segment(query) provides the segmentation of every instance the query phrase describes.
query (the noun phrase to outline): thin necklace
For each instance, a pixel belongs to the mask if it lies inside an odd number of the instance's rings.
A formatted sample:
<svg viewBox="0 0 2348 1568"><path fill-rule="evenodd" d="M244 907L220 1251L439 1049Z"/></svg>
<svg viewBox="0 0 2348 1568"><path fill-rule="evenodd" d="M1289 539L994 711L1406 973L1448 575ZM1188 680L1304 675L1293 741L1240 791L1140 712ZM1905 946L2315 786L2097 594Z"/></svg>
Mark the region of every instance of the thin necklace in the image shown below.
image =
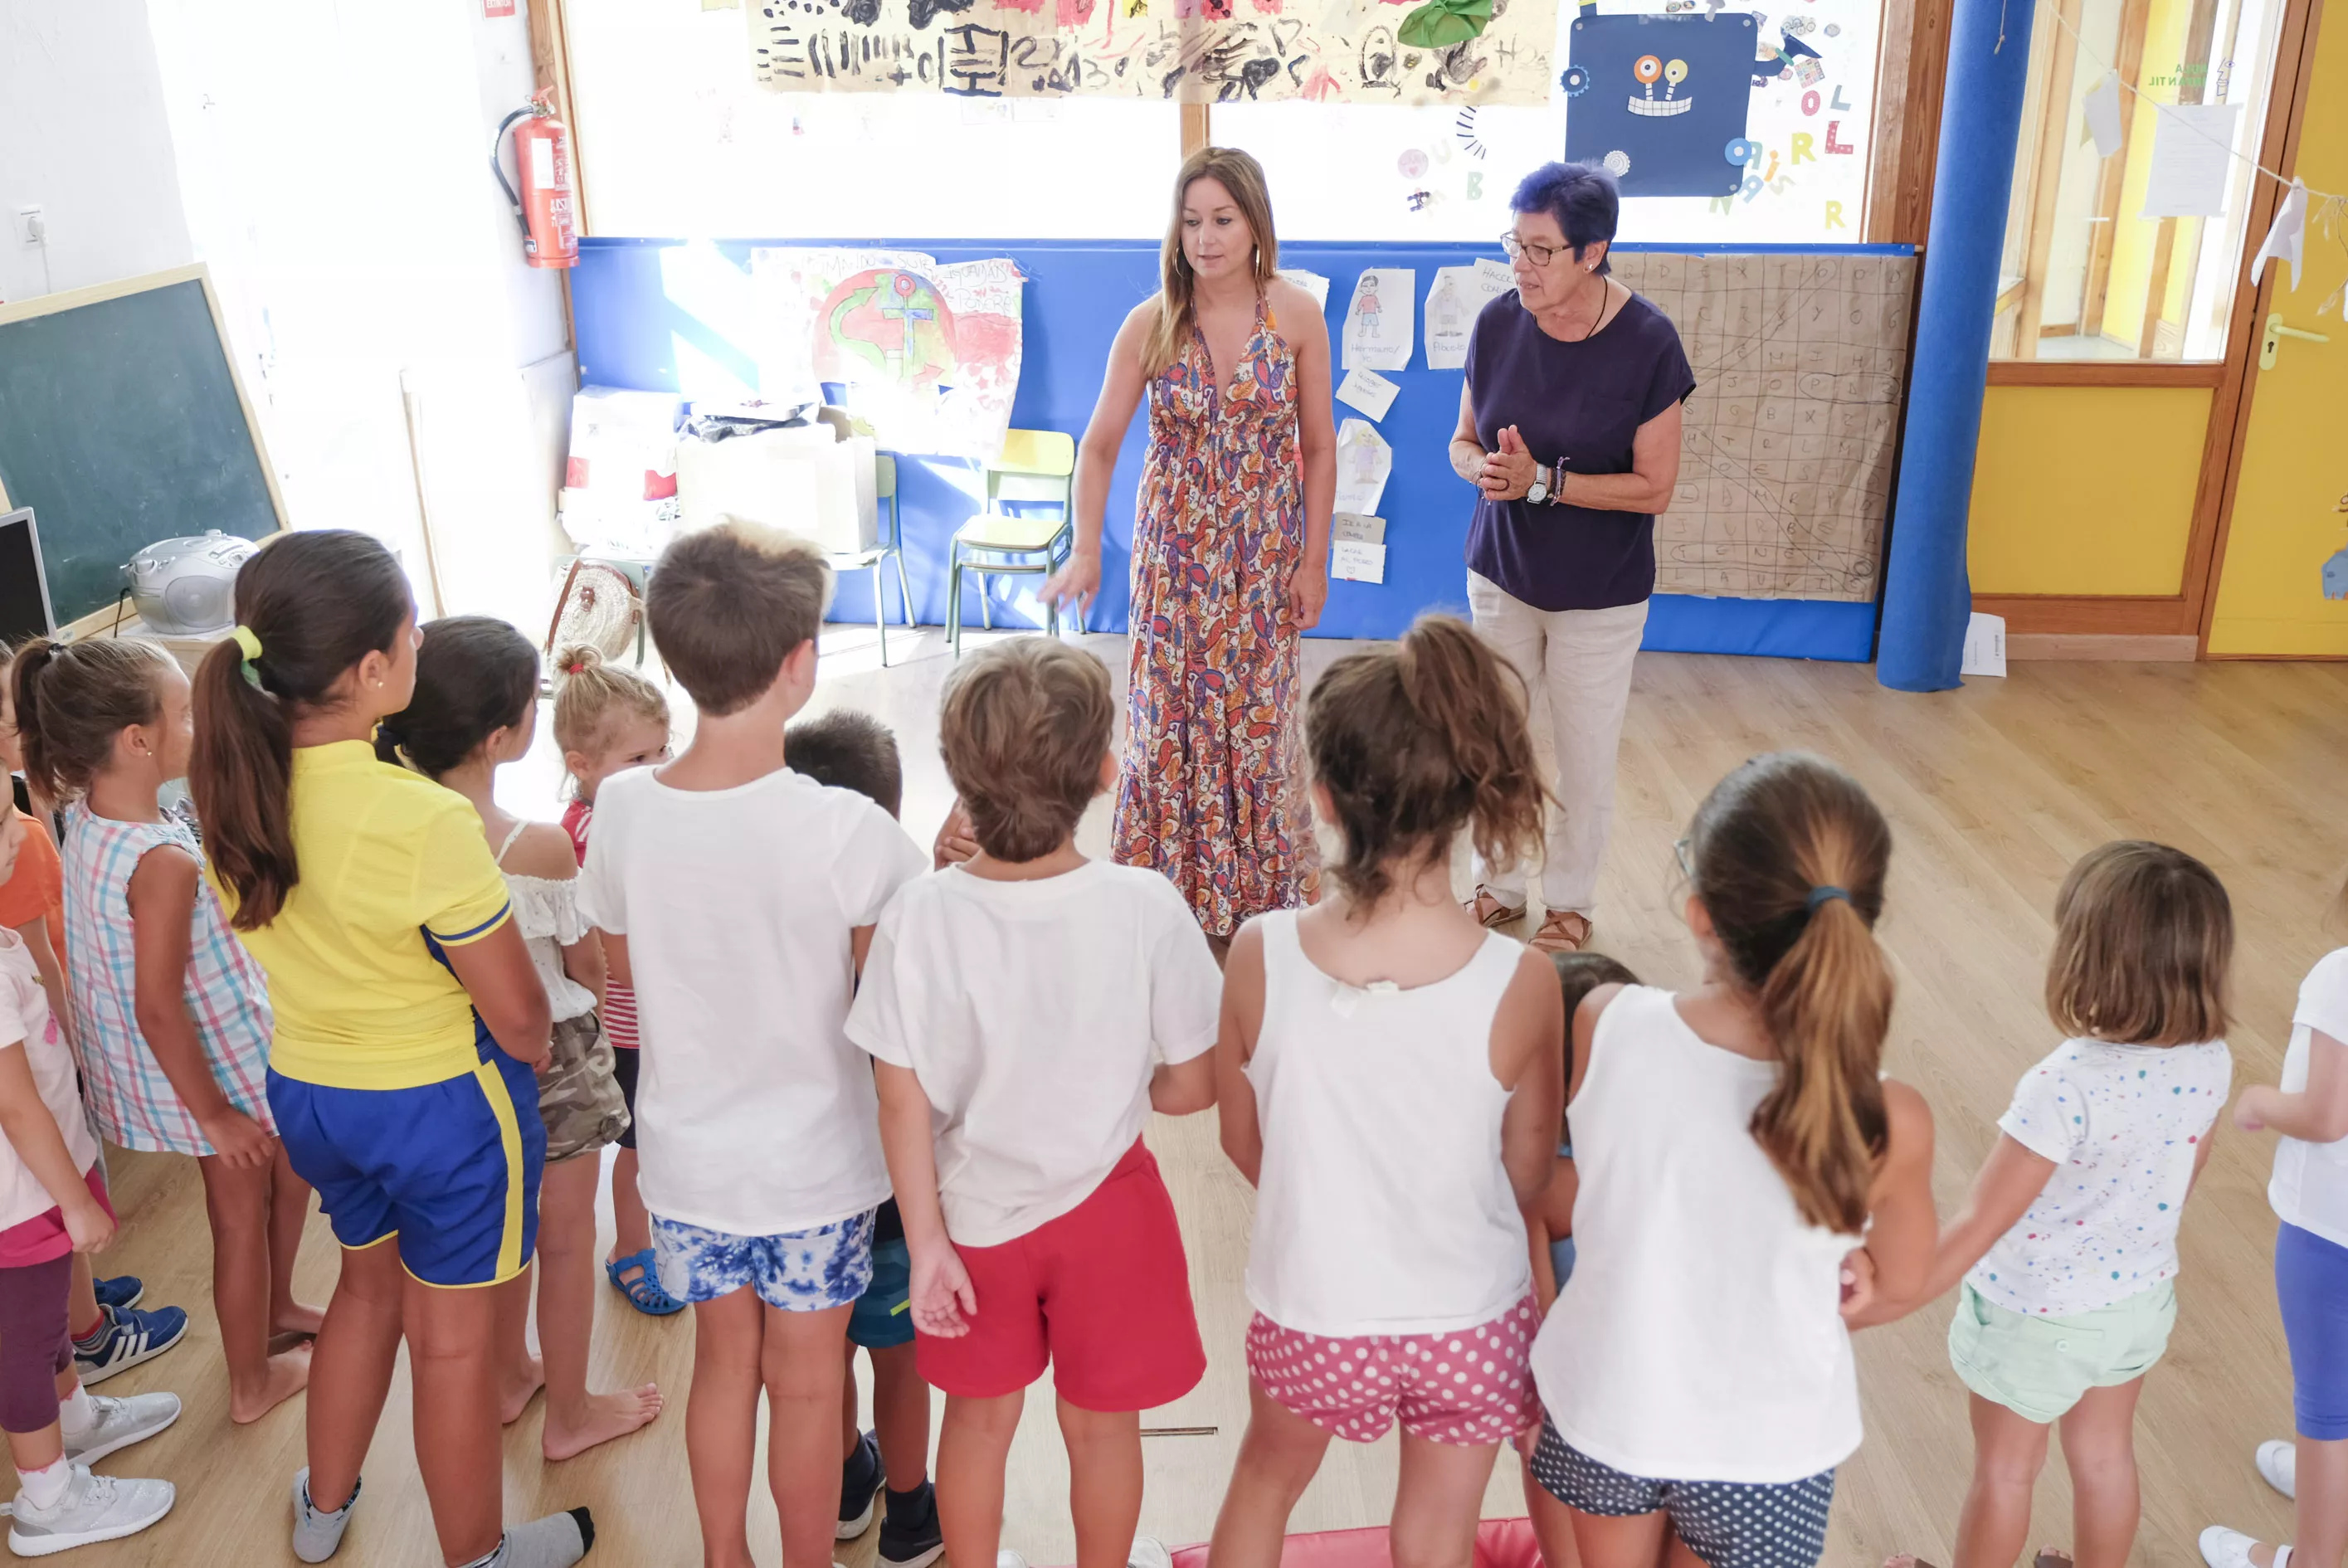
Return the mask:
<svg viewBox="0 0 2348 1568"><path fill-rule="evenodd" d="M1581 337L1570 341L1577 343L1586 342L1604 325L1611 304L1611 289L1601 275L1598 280L1601 293L1601 308L1592 324Z"/></svg>

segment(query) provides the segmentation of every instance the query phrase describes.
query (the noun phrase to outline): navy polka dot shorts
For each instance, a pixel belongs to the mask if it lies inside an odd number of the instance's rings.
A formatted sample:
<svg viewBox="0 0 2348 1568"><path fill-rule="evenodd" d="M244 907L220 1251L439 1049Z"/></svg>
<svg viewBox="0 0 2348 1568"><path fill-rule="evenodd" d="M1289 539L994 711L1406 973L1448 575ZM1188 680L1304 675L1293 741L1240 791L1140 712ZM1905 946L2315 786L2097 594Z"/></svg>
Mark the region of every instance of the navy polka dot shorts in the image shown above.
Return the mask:
<svg viewBox="0 0 2348 1568"><path fill-rule="evenodd" d="M1597 1516L1624 1517L1660 1511L1667 1513L1680 1539L1710 1568L1813 1568L1823 1553L1835 1480L1833 1469L1793 1482L1764 1484L1651 1480L1620 1472L1571 1448L1546 1420L1531 1466L1533 1476L1546 1491L1578 1511Z"/></svg>

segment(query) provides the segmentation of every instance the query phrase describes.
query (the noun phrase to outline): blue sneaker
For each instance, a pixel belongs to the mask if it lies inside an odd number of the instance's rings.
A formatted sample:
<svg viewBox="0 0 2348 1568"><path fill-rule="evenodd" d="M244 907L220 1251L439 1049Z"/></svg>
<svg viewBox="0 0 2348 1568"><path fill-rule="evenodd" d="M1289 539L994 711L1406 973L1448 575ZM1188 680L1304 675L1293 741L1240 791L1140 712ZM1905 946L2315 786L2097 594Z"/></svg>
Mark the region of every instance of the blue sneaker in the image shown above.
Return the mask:
<svg viewBox="0 0 2348 1568"><path fill-rule="evenodd" d="M185 1336L190 1323L185 1310L169 1306L152 1310L101 1305L102 1326L88 1338L75 1340L75 1357L80 1378L85 1387L97 1384L126 1369L160 1356L175 1346Z"/></svg>
<svg viewBox="0 0 2348 1568"><path fill-rule="evenodd" d="M128 1308L134 1307L144 1298L144 1282L136 1276L124 1275L110 1278L98 1277L94 1279L96 1299L102 1307Z"/></svg>

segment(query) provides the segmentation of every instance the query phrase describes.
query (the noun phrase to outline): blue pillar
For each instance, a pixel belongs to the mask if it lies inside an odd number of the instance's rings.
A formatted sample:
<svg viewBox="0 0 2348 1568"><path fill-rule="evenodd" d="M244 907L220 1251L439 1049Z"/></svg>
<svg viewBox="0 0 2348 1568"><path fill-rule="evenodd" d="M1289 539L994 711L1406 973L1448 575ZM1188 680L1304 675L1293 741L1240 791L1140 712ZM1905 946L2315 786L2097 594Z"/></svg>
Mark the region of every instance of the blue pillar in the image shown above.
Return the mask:
<svg viewBox="0 0 2348 1568"><path fill-rule="evenodd" d="M1900 690L1929 691L1957 686L1971 596L1966 557L1967 523L2002 251L2028 69L2034 0L1955 0L1900 478L1891 517L1878 665L1880 684Z"/></svg>

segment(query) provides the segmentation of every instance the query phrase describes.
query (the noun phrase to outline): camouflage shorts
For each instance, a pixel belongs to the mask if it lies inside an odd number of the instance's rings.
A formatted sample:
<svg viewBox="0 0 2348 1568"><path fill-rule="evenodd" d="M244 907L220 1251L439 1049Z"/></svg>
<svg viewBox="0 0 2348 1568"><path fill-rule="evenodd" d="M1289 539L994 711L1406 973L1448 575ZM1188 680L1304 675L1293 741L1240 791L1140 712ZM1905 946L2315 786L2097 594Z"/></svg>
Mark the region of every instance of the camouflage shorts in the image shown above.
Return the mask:
<svg viewBox="0 0 2348 1568"><path fill-rule="evenodd" d="M613 1051L595 1014L590 1013L553 1024L551 1061L538 1071L540 1111L547 1134L546 1161L551 1163L592 1151L616 1140L628 1125L628 1114L614 1073Z"/></svg>

